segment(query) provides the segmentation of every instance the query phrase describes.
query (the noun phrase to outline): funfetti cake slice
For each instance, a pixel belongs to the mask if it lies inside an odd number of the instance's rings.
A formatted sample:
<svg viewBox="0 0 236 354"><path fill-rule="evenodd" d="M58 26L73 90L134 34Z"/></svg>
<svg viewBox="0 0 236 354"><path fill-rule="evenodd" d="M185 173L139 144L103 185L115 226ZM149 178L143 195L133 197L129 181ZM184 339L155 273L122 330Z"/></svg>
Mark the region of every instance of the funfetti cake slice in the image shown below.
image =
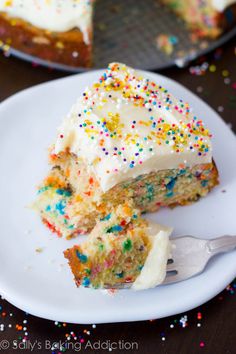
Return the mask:
<svg viewBox="0 0 236 354"><path fill-rule="evenodd" d="M208 193L218 182L218 173L212 158L211 134L204 124L201 117L196 117L187 103L174 97L168 90L147 78L141 77L139 72L121 63L112 63L99 79L83 92L60 127L56 141L50 151L51 171L39 188L36 206L45 224L60 235L68 237L87 232L93 228L97 218L103 218L111 208L130 201L142 212L156 211L161 207L170 207L192 203Z"/></svg>
<svg viewBox="0 0 236 354"><path fill-rule="evenodd" d="M96 289L101 288L116 288L123 284L129 284L133 290L142 290L154 287L162 283L166 276L166 271L167 261L171 251L169 239L172 229L152 223L141 218L139 210L134 210L131 205L125 203L112 210L102 219L98 222L85 242L68 249L64 252L65 256L68 260L77 286L91 287Z"/></svg>

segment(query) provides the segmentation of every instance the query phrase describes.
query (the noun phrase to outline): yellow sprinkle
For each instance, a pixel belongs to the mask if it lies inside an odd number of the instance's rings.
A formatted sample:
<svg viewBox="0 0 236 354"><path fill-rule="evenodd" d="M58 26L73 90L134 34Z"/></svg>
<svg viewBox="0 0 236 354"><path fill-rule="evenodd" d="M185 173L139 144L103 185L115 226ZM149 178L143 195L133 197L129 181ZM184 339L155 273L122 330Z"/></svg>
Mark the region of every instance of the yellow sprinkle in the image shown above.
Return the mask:
<svg viewBox="0 0 236 354"><path fill-rule="evenodd" d="M229 76L229 71L227 70L223 70L222 73L223 76L225 77Z"/></svg>
<svg viewBox="0 0 236 354"><path fill-rule="evenodd" d="M15 26L17 23L17 21L15 20L11 20L10 22L11 26Z"/></svg>
<svg viewBox="0 0 236 354"><path fill-rule="evenodd" d="M5 4L3 5L10 7L8 6L12 6L13 2L13 0L9 0L5 1Z"/></svg>
<svg viewBox="0 0 236 354"><path fill-rule="evenodd" d="M216 70L216 66L214 65L210 65L209 70L211 72L215 72Z"/></svg>
<svg viewBox="0 0 236 354"><path fill-rule="evenodd" d="M59 42L56 42L56 48L61 49L65 48L64 47L64 45L61 41L57 41Z"/></svg>

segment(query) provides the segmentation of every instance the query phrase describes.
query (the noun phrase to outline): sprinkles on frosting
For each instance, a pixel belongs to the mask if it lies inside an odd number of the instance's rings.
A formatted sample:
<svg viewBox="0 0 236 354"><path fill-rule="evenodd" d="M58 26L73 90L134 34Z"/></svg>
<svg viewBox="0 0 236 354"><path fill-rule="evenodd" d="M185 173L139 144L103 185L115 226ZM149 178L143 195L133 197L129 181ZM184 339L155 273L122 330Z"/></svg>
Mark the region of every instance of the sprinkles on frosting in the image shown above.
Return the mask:
<svg viewBox="0 0 236 354"><path fill-rule="evenodd" d="M208 130L204 125L201 119L191 115L189 105L181 100L177 100L164 88L152 82L147 78L138 77L133 74L133 70L128 70L126 66L122 64L111 64L106 71L100 78L98 82L93 85L92 89L87 89L83 94L81 105L84 108L78 112L77 119L78 127L84 135L92 141L98 142L98 147L101 157L93 162L95 164L108 156L116 159L117 165L112 171L107 169L106 173L117 172L125 165L132 169L153 154L153 150L159 146L167 146L171 148L171 152L175 154L179 154L187 149L197 151L198 156L206 156L209 151L209 139L211 135ZM121 119L119 112L119 107L127 102L128 103L132 102L135 108L140 107L145 109L148 114L148 119L143 119L138 115L133 120L128 115L125 124ZM107 112L106 116L99 117L96 121L92 118L95 109L98 114L103 108L105 104L110 101L114 103L115 109ZM171 123L169 118L163 114L163 110L174 116L183 117L176 122ZM60 133L60 139L63 140L64 135ZM127 149L132 150L132 154L128 154ZM120 146L119 141L125 142ZM109 144L112 138L113 144Z"/></svg>

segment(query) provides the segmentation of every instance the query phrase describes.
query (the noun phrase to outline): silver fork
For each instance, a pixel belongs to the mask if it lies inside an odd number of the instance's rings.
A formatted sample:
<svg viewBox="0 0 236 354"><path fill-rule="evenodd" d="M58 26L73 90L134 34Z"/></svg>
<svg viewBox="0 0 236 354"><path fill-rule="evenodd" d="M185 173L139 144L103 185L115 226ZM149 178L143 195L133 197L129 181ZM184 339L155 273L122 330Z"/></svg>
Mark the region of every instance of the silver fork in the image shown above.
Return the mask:
<svg viewBox="0 0 236 354"><path fill-rule="evenodd" d="M171 250L171 254L172 258L168 260L166 278L162 284L169 284L182 281L192 277L202 272L211 258L217 254L230 251L236 248L236 236L223 236L215 239L209 240L199 239L192 236L183 236L171 240L172 249ZM119 283L114 286L106 285L105 288L122 289L127 289L131 287L133 283Z"/></svg>

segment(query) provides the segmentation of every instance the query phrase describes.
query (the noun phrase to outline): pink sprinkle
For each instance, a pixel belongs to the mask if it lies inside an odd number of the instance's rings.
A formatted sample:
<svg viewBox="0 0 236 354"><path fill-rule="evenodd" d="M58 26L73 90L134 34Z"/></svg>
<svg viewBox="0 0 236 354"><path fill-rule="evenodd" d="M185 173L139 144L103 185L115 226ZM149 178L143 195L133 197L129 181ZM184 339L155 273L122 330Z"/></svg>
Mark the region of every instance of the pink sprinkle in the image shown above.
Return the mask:
<svg viewBox="0 0 236 354"><path fill-rule="evenodd" d="M235 89L236 89L236 83L235 81L232 85L232 88Z"/></svg>
<svg viewBox="0 0 236 354"><path fill-rule="evenodd" d="M200 347L202 348L206 345L205 344L202 340L200 343Z"/></svg>

